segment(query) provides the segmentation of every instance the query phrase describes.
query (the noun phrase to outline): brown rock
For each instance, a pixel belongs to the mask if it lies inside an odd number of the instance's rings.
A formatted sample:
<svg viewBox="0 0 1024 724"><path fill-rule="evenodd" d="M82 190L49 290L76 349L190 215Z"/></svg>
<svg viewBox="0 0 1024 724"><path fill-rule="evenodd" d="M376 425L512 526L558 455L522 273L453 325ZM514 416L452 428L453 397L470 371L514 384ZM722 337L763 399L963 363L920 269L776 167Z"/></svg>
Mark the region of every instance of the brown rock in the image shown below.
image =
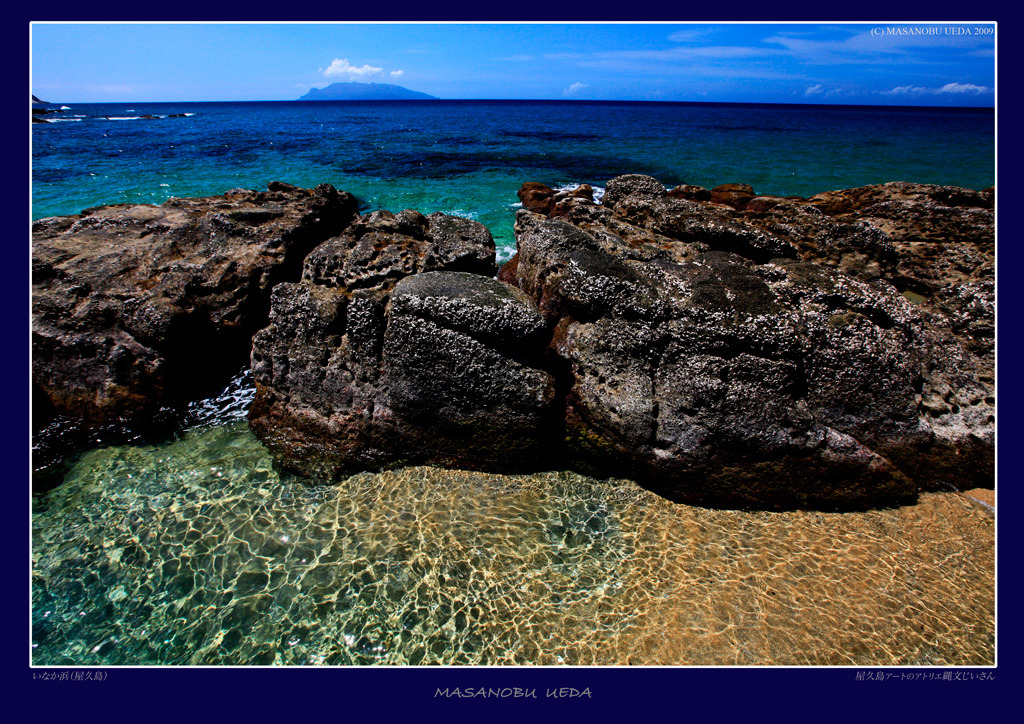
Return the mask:
<svg viewBox="0 0 1024 724"><path fill-rule="evenodd" d="M277 281L297 277L304 254L325 239L340 232L356 215L356 200L326 184L310 190L273 182L265 192L245 191L214 197L170 200L161 205L119 205L91 208L76 216L41 219L33 225L32 350L33 381L38 395L44 395L55 413L97 424L112 422L144 426L162 407L180 405L221 385L247 360L252 334L265 324L271 289Z"/></svg>
<svg viewBox="0 0 1024 724"><path fill-rule="evenodd" d="M750 200L754 198L755 194L753 189L750 185L737 183L731 183L718 186L712 189L710 194L712 202L726 205L742 210Z"/></svg>
<svg viewBox="0 0 1024 724"><path fill-rule="evenodd" d="M546 215L550 213L554 205L554 201L555 191L549 187L538 182L525 182L518 191L517 195L521 201L523 208L535 213Z"/></svg>
<svg viewBox="0 0 1024 724"><path fill-rule="evenodd" d="M712 197L709 190L699 186L693 185L679 185L668 191L668 196L675 198L680 198L695 201L710 201Z"/></svg>
<svg viewBox="0 0 1024 724"><path fill-rule="evenodd" d="M515 286L519 257L517 252L511 259L501 266L497 276L497 279L505 283Z"/></svg>
<svg viewBox="0 0 1024 724"><path fill-rule="evenodd" d="M994 311L989 290L994 289L995 241L992 189L980 191L944 186L897 182L822 193L805 200L789 200L766 209L752 201L743 211L742 220L785 238L800 249L801 258L829 265L866 280L884 279L926 310L939 314L936 319L960 336L964 344L991 367L994 356Z"/></svg>
<svg viewBox="0 0 1024 724"><path fill-rule="evenodd" d="M987 361L963 341L969 334L983 338L992 312L983 288L963 287L942 297L947 313L919 309L884 280L903 260L890 232L855 214L836 220L801 199L762 199L750 210L740 211L669 196L655 179L631 176L610 181L611 213L576 209L561 219L545 219L524 210L517 215L517 285L534 299L554 332L551 347L566 369L565 428L567 458L584 471L627 475L672 498L701 504L846 507L909 500L918 489L940 485L991 484L993 469L993 400ZM956 227L950 214L929 194L877 188L859 195L877 207L899 193L920 237ZM964 223L980 207L962 207L959 218ZM985 236L985 219L964 234ZM974 198L967 192L942 198Z"/></svg>

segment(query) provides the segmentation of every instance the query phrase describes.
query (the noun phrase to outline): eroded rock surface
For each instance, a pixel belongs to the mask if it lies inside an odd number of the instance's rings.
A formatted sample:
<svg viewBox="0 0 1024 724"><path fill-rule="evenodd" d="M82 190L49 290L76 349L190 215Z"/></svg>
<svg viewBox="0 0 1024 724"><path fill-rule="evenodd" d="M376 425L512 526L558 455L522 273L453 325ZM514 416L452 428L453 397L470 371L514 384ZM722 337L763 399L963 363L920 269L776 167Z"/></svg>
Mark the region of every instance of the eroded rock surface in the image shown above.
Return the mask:
<svg viewBox="0 0 1024 724"><path fill-rule="evenodd" d="M250 413L250 426L288 468L323 476L414 462L478 469L528 469L558 435L558 418L552 412L556 396L554 375L543 368L543 353L550 335L536 304L523 292L493 278L496 271L494 241L486 228L476 222L435 213L427 217L406 210L397 215L381 211L360 220L339 237L322 244L307 257L301 283L277 285L272 296L271 325L256 336L252 358L257 394Z"/></svg>
<svg viewBox="0 0 1024 724"><path fill-rule="evenodd" d="M718 187L703 201L697 188L671 194L652 177L626 176L608 182L602 205L575 199L567 213L546 216L523 209L516 218L518 253L500 275L534 298L554 332L550 350L565 364L565 455L577 469L625 474L674 499L730 505L851 506L908 499L919 489L992 484L994 421L991 354L993 253L991 193L898 183L824 194L808 200L756 197L747 186Z"/></svg>
<svg viewBox="0 0 1024 724"><path fill-rule="evenodd" d="M325 184L311 190L273 182L262 192L236 190L214 197L170 200L161 205L111 205L89 209L76 216L45 218L33 224L32 293L32 357L36 423L45 423L47 415L63 415L92 424L146 424L163 407L200 397L212 385L222 384L248 357L253 333L266 324L271 288L279 281L297 277L304 256L322 241L340 233L357 215L356 199Z"/></svg>

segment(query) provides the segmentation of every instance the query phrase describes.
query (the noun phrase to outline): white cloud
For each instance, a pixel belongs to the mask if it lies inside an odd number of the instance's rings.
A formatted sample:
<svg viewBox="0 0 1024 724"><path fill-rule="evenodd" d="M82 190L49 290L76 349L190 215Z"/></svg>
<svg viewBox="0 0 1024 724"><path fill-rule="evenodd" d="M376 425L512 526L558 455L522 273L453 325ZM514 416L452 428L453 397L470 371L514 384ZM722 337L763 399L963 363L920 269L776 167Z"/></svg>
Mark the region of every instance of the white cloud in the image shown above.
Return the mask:
<svg viewBox="0 0 1024 724"><path fill-rule="evenodd" d="M697 29L699 30L684 30L675 32L668 36L668 40L675 42L691 42L701 40L708 35L706 30Z"/></svg>
<svg viewBox="0 0 1024 724"><path fill-rule="evenodd" d="M895 58L904 57L910 62L923 62L929 59L927 52L946 49L962 54L988 50L993 43L992 36L966 36L940 34L924 35L890 35L884 26L858 31L853 31L844 38L832 38L825 40L807 37L803 34L786 33L764 38L763 42L781 46L792 58L807 62L822 64L891 64Z"/></svg>
<svg viewBox="0 0 1024 724"><path fill-rule="evenodd" d="M919 94L929 91L925 88L907 85L908 86L903 86L895 87L887 91L881 91L882 94L889 95L896 95Z"/></svg>
<svg viewBox="0 0 1024 724"><path fill-rule="evenodd" d="M834 88L826 89L823 84L817 84L807 88L803 94L806 97L817 97L830 98L843 96L847 96L857 93L853 90L848 88Z"/></svg>
<svg viewBox="0 0 1024 724"><path fill-rule="evenodd" d="M759 48L740 46L720 46L678 46L664 50L645 50L601 51L587 54L575 53L558 53L544 55L545 60L571 63L588 70L604 72L622 72L631 71L643 73L659 71L679 76L783 80L788 79L807 80L806 76L777 69L770 65L770 58L784 56L786 51L775 48ZM762 58L766 61L758 64L731 62L743 58Z"/></svg>
<svg viewBox="0 0 1024 724"><path fill-rule="evenodd" d="M367 64L359 67L350 65L348 59L335 59L326 70L322 70L322 74L328 77L340 76L359 77L378 75L382 73L383 69L378 67L374 67Z"/></svg>
<svg viewBox="0 0 1024 724"><path fill-rule="evenodd" d="M969 93L973 93L978 95L992 93L993 89L986 86L980 86L972 84L963 84L953 82L937 88L930 88L918 86L899 86L886 91L880 91L885 95L911 95L934 94L944 94L953 93L958 94Z"/></svg>
<svg viewBox="0 0 1024 724"><path fill-rule="evenodd" d="M980 86L972 84L953 83L948 83L936 92L943 93L975 93L979 94L986 93L991 93L993 89L985 86Z"/></svg>
<svg viewBox="0 0 1024 724"><path fill-rule="evenodd" d="M404 74L404 70L396 70L390 72L390 76L396 78L400 77Z"/></svg>
<svg viewBox="0 0 1024 724"><path fill-rule="evenodd" d="M586 55L567 53L545 55L549 59L584 59L589 58L662 62L669 62L673 63L711 59L762 58L785 55L785 51L774 48L720 45L679 45L667 49L649 50L629 50L601 51Z"/></svg>
<svg viewBox="0 0 1024 724"><path fill-rule="evenodd" d="M580 91L589 86L586 84L577 82L572 84L567 88L563 91L563 95L568 96L572 96L577 95Z"/></svg>
<svg viewBox="0 0 1024 724"><path fill-rule="evenodd" d="M879 62L880 57L884 58L886 54L903 52L892 44L884 44L878 39L865 32L838 39L821 40L791 35L777 35L765 38L763 42L781 46L785 55L794 58L821 64L872 63Z"/></svg>

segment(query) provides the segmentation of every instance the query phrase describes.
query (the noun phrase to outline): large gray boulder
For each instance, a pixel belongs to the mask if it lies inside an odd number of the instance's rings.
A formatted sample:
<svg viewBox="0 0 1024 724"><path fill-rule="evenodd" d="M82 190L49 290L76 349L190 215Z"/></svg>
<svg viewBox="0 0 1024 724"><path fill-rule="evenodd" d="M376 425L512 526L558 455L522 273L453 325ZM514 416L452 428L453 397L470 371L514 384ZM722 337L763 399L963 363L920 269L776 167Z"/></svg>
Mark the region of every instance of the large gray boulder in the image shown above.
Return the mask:
<svg viewBox="0 0 1024 724"><path fill-rule="evenodd" d="M556 396L554 376L543 368L543 355L550 333L534 302L520 290L495 280L494 242L486 228L476 222L438 214L426 217L407 210L397 215L385 212L363 218L339 238L325 242L307 257L301 283L277 285L272 296L271 324L257 335L251 357L258 391L250 412L250 426L287 469L323 476L403 464L427 463L477 469L523 469L532 466L559 437L560 418L553 413Z"/></svg>
<svg viewBox="0 0 1024 724"><path fill-rule="evenodd" d="M566 457L576 468L629 476L673 499L722 505L848 507L911 499L921 487L992 485L994 432L992 374L985 353L975 354L956 329L982 329L989 320L987 297L962 286L944 287L928 305L915 305L879 273L851 274L842 261L854 254L875 261L877 270L901 268L900 250L882 225L849 218L840 223L787 199L772 206L790 205L818 221L804 223L804 235L759 211L756 198L743 204L744 211L669 195L653 178L633 176L609 182L603 208L583 201L549 218L524 210L517 216L518 255L500 275L534 297L554 331L551 348L567 369L565 408ZM950 242L984 244L984 218L981 232L964 220L968 241L955 236ZM917 234L923 234L934 195L916 208ZM827 263L810 260L817 230ZM947 212L935 214L939 227L955 231ZM957 317L940 314L939 303L964 311Z"/></svg>

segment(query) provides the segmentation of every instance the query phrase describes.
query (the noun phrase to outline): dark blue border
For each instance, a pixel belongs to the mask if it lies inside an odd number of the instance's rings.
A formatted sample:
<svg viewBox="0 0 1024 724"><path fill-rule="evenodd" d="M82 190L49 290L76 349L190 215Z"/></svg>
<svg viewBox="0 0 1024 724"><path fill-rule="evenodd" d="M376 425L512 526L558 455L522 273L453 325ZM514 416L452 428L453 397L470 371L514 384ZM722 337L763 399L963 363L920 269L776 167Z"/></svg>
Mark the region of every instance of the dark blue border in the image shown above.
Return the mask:
<svg viewBox="0 0 1024 724"><path fill-rule="evenodd" d="M954 670L995 677L957 682L904 680L903 674L943 671L930 669L440 669L108 669L104 682L42 681L27 664L28 620L25 607L28 552L26 421L28 417L28 185L24 173L29 148L24 123L24 90L11 89L11 108L4 114L7 197L17 200L7 217L8 284L2 285L5 339L12 340L1 357L7 374L5 455L13 501L4 506L7 586L2 650L7 687L15 699L5 708L44 721L128 718L152 721L338 721L429 721L435 718L537 721L670 720L695 723L708 718L733 721L783 718L790 721L886 721L898 717L943 721L999 715L1016 690L1021 648L1015 592L1019 571L1015 531L1020 506L1016 464L1008 457L1018 445L1015 411L1020 408L1020 387L1013 374L999 376L999 591L998 668ZM1015 216L1017 137L1021 25L1000 8L943 1L894 5L873 0L855 5L801 2L785 5L749 2L600 6L596 2L524 4L468 3L371 4L369 9L338 4L334 15L327 4L177 2L156 4L118 1L99 4L51 2L10 7L4 28L6 54L28 79L28 22L35 20L321 21L326 20L663 20L832 20L993 20L999 21L999 169L997 189L1000 214L998 263L1000 371L1015 367L1021 255ZM537 690L538 699L460 699L434 696L438 688L518 687ZM547 698L548 688L590 689L591 697ZM857 680L857 673L892 672L889 680Z"/></svg>

